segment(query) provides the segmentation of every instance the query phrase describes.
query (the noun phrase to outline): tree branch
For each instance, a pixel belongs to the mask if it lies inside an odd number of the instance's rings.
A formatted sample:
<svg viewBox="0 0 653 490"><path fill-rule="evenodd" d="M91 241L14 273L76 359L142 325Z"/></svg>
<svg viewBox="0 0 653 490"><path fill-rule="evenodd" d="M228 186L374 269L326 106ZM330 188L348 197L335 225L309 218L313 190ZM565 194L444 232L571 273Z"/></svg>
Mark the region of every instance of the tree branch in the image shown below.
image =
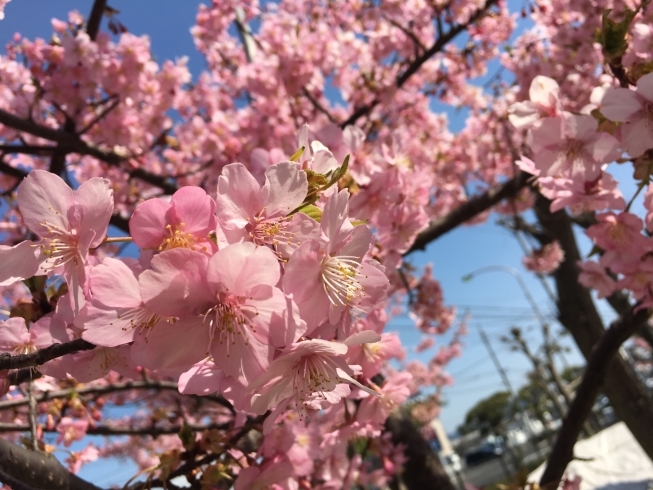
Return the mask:
<svg viewBox="0 0 653 490"><path fill-rule="evenodd" d="M106 6L107 0L95 0L86 27L86 31L89 36L91 40L95 41L97 37L99 30L101 22Z"/></svg>
<svg viewBox="0 0 653 490"><path fill-rule="evenodd" d="M55 457L43 452L30 451L0 438L0 481L11 486L16 490L28 489L33 490L100 490L99 488L71 473L61 465Z"/></svg>
<svg viewBox="0 0 653 490"><path fill-rule="evenodd" d="M454 490L454 487L438 459L427 442L413 424L407 414L401 411L396 411L389 416L385 423L386 430L392 434L392 443L405 445L405 454L407 458L401 478L405 486L409 490L437 489L442 490Z"/></svg>
<svg viewBox="0 0 653 490"><path fill-rule="evenodd" d="M397 76L395 84L396 88L400 89L422 66L426 62L433 56L439 52L451 41L459 34L472 24L483 16L489 8L498 3L498 0L486 0L485 5L479 9L472 15L467 23L452 26L447 33L440 35L431 47L420 56L416 57L406 69L404 72ZM343 129L347 126L353 124L362 117L370 113L370 111L380 103L380 99L377 96L371 102L354 111L347 120L339 125Z"/></svg>
<svg viewBox="0 0 653 490"><path fill-rule="evenodd" d="M596 308L589 290L582 286L578 281L580 270L578 264L581 259L571 220L564 210L553 213L550 212L551 201L538 194L534 208L539 222L548 240L557 240L565 253L563 261L553 273L557 291L558 320L570 332L583 355L589 362L594 348L601 340L605 332L602 320ZM624 421L647 455L653 459L653 439L648 435L653 424L653 401L646 387L628 361L621 356L615 356L605 376L603 391L607 396L618 418Z"/></svg>
<svg viewBox="0 0 653 490"><path fill-rule="evenodd" d="M82 339L77 339L66 343L53 345L39 350L30 354L24 354L12 356L6 353L0 354L0 370L24 368L34 366L38 366L56 358L81 351L95 349L94 345Z"/></svg>
<svg viewBox="0 0 653 490"><path fill-rule="evenodd" d="M562 425L550 456L545 470L540 480L540 487L551 483L551 488L555 488L562 478L566 467L573 458L573 448L585 421L590 413L600 387L610 366L614 365L611 361L621 346L637 329L639 325L649 317L649 311L645 307L634 313L636 307L631 309L624 316L612 323L595 347L589 359L585 373Z"/></svg>
<svg viewBox="0 0 653 490"><path fill-rule="evenodd" d="M160 188L167 194L173 194L179 187L167 177L153 174L141 168L126 169L121 166L122 162L129 159L114 153L103 150L84 141L78 135L40 125L32 121L26 120L0 109L0 124L48 140L58 143L54 151L65 153L73 152L78 154L91 156L112 166L120 168L128 173L130 178L137 178L145 182Z"/></svg>
<svg viewBox="0 0 653 490"><path fill-rule="evenodd" d="M140 427L125 427L105 425L101 425L93 427L89 426L86 432L89 435L116 436L128 435L135 436L149 436L156 437L161 435L178 434L185 426L176 424L170 426L158 427L153 425ZM0 423L0 433L11 432L25 432L30 430L29 424ZM224 430L228 428L230 424L188 424L187 427L194 431L202 431L212 429ZM57 432L56 429L42 428L43 432Z"/></svg>
<svg viewBox="0 0 653 490"><path fill-rule="evenodd" d="M0 172L9 175L18 179L24 178L28 173L16 167L9 165L0 158Z"/></svg>
<svg viewBox="0 0 653 490"><path fill-rule="evenodd" d="M131 381L106 385L78 387L63 390L47 391L35 396L36 402L42 402L59 398L68 398L72 393L78 396L91 395L104 395L122 391L126 391L138 389L145 390L165 390L178 392L178 383L170 381L143 380L145 381ZM16 408L28 404L28 398L12 398L14 399L0 401L0 410L4 410ZM229 401L221 396L198 396L198 398L218 403L228 409L231 413L235 415L235 410Z"/></svg>
<svg viewBox="0 0 653 490"><path fill-rule="evenodd" d="M514 196L518 191L525 187L532 176L524 172L521 172L510 180L491 189L481 195L472 198L448 214L432 222L431 225L419 234L411 247L403 256L407 255L417 250L424 250L429 243L455 228L508 197Z"/></svg>

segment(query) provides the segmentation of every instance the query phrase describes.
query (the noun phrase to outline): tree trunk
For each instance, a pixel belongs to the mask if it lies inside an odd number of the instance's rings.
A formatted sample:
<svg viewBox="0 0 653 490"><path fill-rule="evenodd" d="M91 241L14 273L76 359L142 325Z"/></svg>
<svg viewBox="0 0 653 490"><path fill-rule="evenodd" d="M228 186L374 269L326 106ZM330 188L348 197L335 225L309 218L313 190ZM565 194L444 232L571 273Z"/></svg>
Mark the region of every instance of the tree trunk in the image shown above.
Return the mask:
<svg viewBox="0 0 653 490"><path fill-rule="evenodd" d="M397 444L404 444L407 460L404 466L404 471L399 477L407 490L455 490L455 487L450 480L436 455L405 412L398 410L389 416L385 424L386 430L392 434L392 443Z"/></svg>
<svg viewBox="0 0 653 490"><path fill-rule="evenodd" d="M553 274L558 292L558 301L559 321L570 332L586 360L590 358L593 348L605 332L605 328L593 302L589 291L578 282L579 269L577 263L581 258L579 253L570 218L564 210L554 213L549 212L550 201L538 194L535 210L540 223L551 240L558 240L565 253L565 257L559 268ZM628 362L618 352L608 367L603 387L617 416L624 421L649 458L653 459L653 402L646 389Z"/></svg>

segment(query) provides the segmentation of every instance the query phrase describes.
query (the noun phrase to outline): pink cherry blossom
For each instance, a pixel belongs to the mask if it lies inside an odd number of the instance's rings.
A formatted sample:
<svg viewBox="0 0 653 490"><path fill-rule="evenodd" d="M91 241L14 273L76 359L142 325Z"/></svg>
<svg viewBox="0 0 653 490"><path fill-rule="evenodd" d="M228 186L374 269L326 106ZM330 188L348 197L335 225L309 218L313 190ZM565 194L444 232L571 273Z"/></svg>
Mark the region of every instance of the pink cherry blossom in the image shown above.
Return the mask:
<svg viewBox="0 0 653 490"><path fill-rule="evenodd" d="M531 255L524 257L523 261L524 267L528 270L541 274L549 274L556 270L564 258L564 252L560 246L559 242L555 241L538 250L534 250Z"/></svg>
<svg viewBox="0 0 653 490"><path fill-rule="evenodd" d="M158 314L181 318L173 324L160 325L153 329L138 359L147 365L163 369L179 369L185 371L211 353L214 361L228 376L250 380L261 374L268 366L272 353L272 346L295 340L305 331L305 324L298 319L296 307L276 286L281 276L278 261L270 249L245 242L234 244L220 250L210 259L200 253L184 249L176 249L161 253L152 260L152 269L142 273L139 278L141 294L146 306ZM183 344L178 343L181 331L186 339Z"/></svg>
<svg viewBox="0 0 653 490"><path fill-rule="evenodd" d="M562 113L562 109L559 92L560 90L559 86L555 80L544 76L539 75L534 77L531 83L529 93L530 101L516 103L511 106L510 111L509 120L517 129L526 129L536 126L544 117L556 117Z"/></svg>
<svg viewBox="0 0 653 490"><path fill-rule="evenodd" d="M181 187L171 198L169 202L159 199L151 199L142 203L135 208L129 223L131 236L137 245L147 249L168 250L179 247L189 248L199 251L211 251L215 249L215 244L209 239L209 233L214 232L216 227L217 221L215 214L215 201L199 187Z"/></svg>
<svg viewBox="0 0 653 490"><path fill-rule="evenodd" d="M407 372L394 373L388 377L383 385L379 390L380 397L369 396L363 399L357 413L357 419L362 423L368 423L380 425L384 423L388 416L394 409L402 404L410 395L410 386L412 378L411 374Z"/></svg>
<svg viewBox="0 0 653 490"><path fill-rule="evenodd" d="M621 127L622 133L622 148L629 153L631 157L637 157L653 146L653 130L651 126L653 122L653 74L649 73L638 79L636 91L623 88L612 88L605 93L602 103L601 113L609 120L626 123Z"/></svg>
<svg viewBox="0 0 653 490"><path fill-rule="evenodd" d="M647 248L648 243L645 237L641 234L643 227L642 220L632 213L624 212L617 215L611 212L601 214L596 216L598 223L587 229L586 234L595 241L597 245L605 250L615 251L617 250L621 251L628 250L633 251L635 255L640 255Z"/></svg>
<svg viewBox="0 0 653 490"><path fill-rule="evenodd" d="M613 136L602 132L597 132L598 122L592 116L565 114L561 116L543 119L540 125L530 131L529 143L534 154L533 160L543 176L563 177L588 181L592 181L600 177L602 165L616 160L620 155L617 149L620 143Z"/></svg>
<svg viewBox="0 0 653 490"><path fill-rule="evenodd" d="M618 187L617 181L607 172L603 172L600 178L595 181L582 181L568 178L540 177L538 181L540 191L544 196L553 201L550 208L551 212L555 212L569 206L572 213L576 215L592 211L601 211L606 209L623 210L626 205L625 201Z"/></svg>
<svg viewBox="0 0 653 490"><path fill-rule="evenodd" d="M289 256L296 247L305 240L319 237L318 223L302 213L289 214L301 205L306 197L308 189L307 175L296 162L279 162L265 171L265 183L261 186L242 163L234 163L226 166L218 180L217 209L219 221L218 238L222 247L242 240L251 241L257 245L267 245L285 256Z"/></svg>
<svg viewBox="0 0 653 490"><path fill-rule="evenodd" d="M326 240L308 240L298 247L288 262L283 279L284 292L292 294L299 307L301 316L307 323L309 332L327 319L334 325L340 320L342 312L346 309L365 311L371 306L384 299L388 281L379 266L366 259L371 240L371 233L365 225L355 227L347 220L348 196L347 189L331 195L325 205L320 226Z"/></svg>
<svg viewBox="0 0 653 490"><path fill-rule="evenodd" d="M370 331L364 331L349 338L343 343L334 342L316 339L300 342L286 348L281 355L271 363L266 372L249 385L248 390L255 394L252 399L252 409L257 413L263 413L267 410L280 407L284 408L292 401L296 410L305 416L308 408L319 408L322 403L331 404L336 403L350 391L337 391L338 385L349 382L366 391L372 391L362 385L352 377L354 373L343 357L347 352L350 345L379 341L379 335ZM269 418L275 419L278 414L276 410Z"/></svg>
<svg viewBox="0 0 653 490"><path fill-rule="evenodd" d="M61 270L68 283L74 308L77 313L84 303L83 288L86 280L85 263L89 249L99 246L104 240L113 209L113 199L108 179L93 178L83 183L75 192L59 177L49 172L41 170L33 170L23 181L18 188L17 200L26 225L42 239L34 244L39 251L37 260L40 274ZM10 261L27 259L24 249L14 247L15 256Z"/></svg>
<svg viewBox="0 0 653 490"><path fill-rule="evenodd" d="M73 452L72 451L65 461L67 463L69 471L74 473L78 473L83 465L87 463L95 461L99 458L100 454L97 448L92 444L79 451Z"/></svg>
<svg viewBox="0 0 653 490"><path fill-rule="evenodd" d="M57 439L57 443L61 445L62 441L67 448L75 441L78 441L85 437L89 424L88 419L74 419L70 417L63 417L57 426L57 430L60 434Z"/></svg>
<svg viewBox="0 0 653 490"><path fill-rule="evenodd" d="M90 287L92 296L91 301L87 303L75 320L75 325L83 329L82 338L96 345L107 347L114 347L131 342L135 340L146 342L149 332L163 319L143 304L140 292L137 273L124 262L107 256L102 263L92 268L89 277Z"/></svg>

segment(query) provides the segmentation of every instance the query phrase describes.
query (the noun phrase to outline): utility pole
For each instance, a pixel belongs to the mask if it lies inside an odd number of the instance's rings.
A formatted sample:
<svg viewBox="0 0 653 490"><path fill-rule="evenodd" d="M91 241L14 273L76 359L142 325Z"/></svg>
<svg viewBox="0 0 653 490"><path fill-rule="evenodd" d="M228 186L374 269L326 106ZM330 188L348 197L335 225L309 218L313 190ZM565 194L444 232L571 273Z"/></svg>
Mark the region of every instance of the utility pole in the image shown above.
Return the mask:
<svg viewBox="0 0 653 490"><path fill-rule="evenodd" d="M491 358L501 377L503 382L511 395L515 396L515 393L509 380L498 358L495 353L487 336L480 325L477 325L481 338L487 349ZM513 460L514 471L518 470L520 465L518 459L512 450L510 450L511 459ZM510 478L511 474L509 473L508 468L504 459L504 455L502 453L501 458L502 466L506 477ZM507 442L505 440L505 447L508 451L509 449Z"/></svg>
<svg viewBox="0 0 653 490"><path fill-rule="evenodd" d="M490 342L482 328L483 327L478 326L479 333L483 342L484 343L495 366L501 377L503 382L508 390L511 394L515 395L515 392L511 385L509 380L492 347Z"/></svg>
<svg viewBox="0 0 653 490"><path fill-rule="evenodd" d="M480 336L487 349L490 356L496 368L500 375L505 386L515 399L518 399L518 395L513 388L505 371L494 351L488 338L481 326L477 324ZM522 425L526 428L528 435L528 440L537 455L539 451L539 447L534 439L534 435L525 409L522 405L523 412L519 414L519 418L521 418ZM517 464L515 468L517 470L520 464ZM526 421L524 421L524 414L526 417ZM511 450L514 460L515 457Z"/></svg>

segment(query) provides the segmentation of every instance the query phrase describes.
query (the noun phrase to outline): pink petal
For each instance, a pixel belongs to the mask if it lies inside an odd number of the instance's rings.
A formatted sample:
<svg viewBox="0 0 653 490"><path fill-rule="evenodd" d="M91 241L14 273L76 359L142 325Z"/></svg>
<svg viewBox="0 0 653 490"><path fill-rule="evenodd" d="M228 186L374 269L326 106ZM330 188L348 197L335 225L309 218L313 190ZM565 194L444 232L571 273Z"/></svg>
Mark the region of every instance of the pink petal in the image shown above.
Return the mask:
<svg viewBox="0 0 653 490"><path fill-rule="evenodd" d="M32 241L24 241L12 247L4 245L0 245L0 286L8 286L16 282L33 277L39 270L39 265L41 261L37 258L39 250Z"/></svg>
<svg viewBox="0 0 653 490"><path fill-rule="evenodd" d="M178 248L163 252L153 258L151 264L152 269L144 271L139 277L139 286L143 302L153 311L163 316L178 317L204 313L215 301L213 290L206 281L206 273L208 266L208 257L204 254L187 249Z"/></svg>
<svg viewBox="0 0 653 490"><path fill-rule="evenodd" d="M179 188L172 197L171 201L177 220L184 223L183 231L198 236L206 237L208 233L215 230L217 223L217 219L215 215L216 203L203 189L193 186Z"/></svg>
<svg viewBox="0 0 653 490"><path fill-rule="evenodd" d="M375 343L381 341L381 336L376 332L372 330L366 330L354 334L345 339L343 343L348 346L357 345L367 343Z"/></svg>
<svg viewBox="0 0 653 490"><path fill-rule="evenodd" d="M630 121L637 113L643 109L643 105L641 100L634 91L624 88L609 88L602 99L600 111L608 120L619 122L623 122Z"/></svg>
<svg viewBox="0 0 653 490"><path fill-rule="evenodd" d="M171 204L161 199L155 198L140 203L135 209L130 219L129 224L130 233L134 241L139 247L146 248L158 248L168 234L166 229L169 213L172 208Z"/></svg>
<svg viewBox="0 0 653 490"><path fill-rule="evenodd" d="M22 216L27 226L39 236L45 236L48 232L40 223L48 223L64 230L69 230L69 211L73 208L74 198L73 190L59 177L45 170L33 170L20 184L17 191L17 199Z"/></svg>
<svg viewBox="0 0 653 490"><path fill-rule="evenodd" d="M595 117L583 115L573 115L567 114L565 117L565 133L566 137L582 141L587 141L595 135L598 128L598 123Z"/></svg>
<svg viewBox="0 0 653 490"><path fill-rule="evenodd" d="M224 167L218 181L218 191L216 199L216 207L218 219L223 227L232 229L245 227L248 223L248 218L251 218L262 209L263 205L261 198L261 188L256 180L242 163L232 163Z"/></svg>
<svg viewBox="0 0 653 490"><path fill-rule="evenodd" d="M300 169L298 163L287 161L278 163L269 168L265 173L266 179L264 186L268 193L267 201L265 204L267 216L272 216L278 214L285 216L302 204L307 194L308 189L307 176L305 172Z"/></svg>
<svg viewBox="0 0 653 490"><path fill-rule="evenodd" d="M150 369L177 376L187 371L196 363L207 357L210 340L210 330L203 322L203 317L192 317L172 323L161 322L151 330L146 338L137 337L137 341L133 344L131 353L134 363Z"/></svg>
<svg viewBox="0 0 653 490"><path fill-rule="evenodd" d="M333 247L344 238L341 232L343 225L350 225L345 227L346 231L351 230L352 226L345 222L348 215L348 207L349 193L347 189L343 189L328 198L324 208L321 220L321 227L330 242L329 251L333 250Z"/></svg>
<svg viewBox="0 0 653 490"><path fill-rule="evenodd" d="M555 107L555 102L559 97L559 87L556 81L548 77L538 75L532 80L529 91L529 97L531 101L545 107Z"/></svg>
<svg viewBox="0 0 653 490"><path fill-rule="evenodd" d="M197 363L192 368L181 375L178 382L180 393L200 396L212 394L220 391L221 386L224 375L222 372L213 362L204 360Z"/></svg>
<svg viewBox="0 0 653 490"><path fill-rule="evenodd" d="M90 276L90 284L93 300L108 307L125 308L136 308L142 304L138 281L132 270L122 261L114 258L106 257L102 263L91 269Z"/></svg>
<svg viewBox="0 0 653 490"><path fill-rule="evenodd" d="M261 342L246 330L243 330L243 334L239 336L232 342L226 340L221 342L216 339L211 345L211 354L216 364L223 370L226 375L242 380L248 383L252 381L265 372L269 365L274 350L272 346Z"/></svg>
<svg viewBox="0 0 653 490"><path fill-rule="evenodd" d="M315 172L321 174L325 174L335 169L340 165L333 155L333 154L328 148L318 141L313 141L311 144L311 148L313 152L314 156L311 168Z"/></svg>
<svg viewBox="0 0 653 490"><path fill-rule="evenodd" d="M39 349L45 348L57 343L64 343L73 340L70 332L66 327L66 323L52 315L46 315L31 325L29 332L35 346Z"/></svg>
<svg viewBox="0 0 653 490"><path fill-rule="evenodd" d="M137 331L130 323L130 318L120 317L130 310L126 308L110 308L92 303L85 306L75 320L75 326L79 328L83 328L82 337L85 340L96 345L107 347L113 347L132 342Z"/></svg>
<svg viewBox="0 0 653 490"><path fill-rule="evenodd" d="M653 102L653 73L649 73L637 79L637 93L649 102Z"/></svg>
<svg viewBox="0 0 653 490"><path fill-rule="evenodd" d="M634 158L639 156L649 149L653 147L653 134L645 118L642 118L630 123L625 124L622 129L623 138L622 139L622 145L624 150L627 151L630 156Z"/></svg>
<svg viewBox="0 0 653 490"><path fill-rule="evenodd" d="M365 225L360 225L355 227L350 236L337 254L339 256L353 256L362 259L368 251L372 242L372 234L369 228Z"/></svg>
<svg viewBox="0 0 653 490"><path fill-rule="evenodd" d="M246 294L254 287L261 284L274 286L279 282L280 274L280 267L277 259L273 252L267 247L258 247L250 242L233 244L220 250L210 259L208 267L208 280L214 289L225 288L228 292L240 295Z"/></svg>
<svg viewBox="0 0 653 490"><path fill-rule="evenodd" d="M620 153L617 149L619 146L619 141L611 135L601 132L603 133L598 133L598 138L592 143L588 145L588 152L589 150L595 162L600 163L609 163L620 157Z"/></svg>
<svg viewBox="0 0 653 490"><path fill-rule="evenodd" d="M22 317L14 317L4 321L0 321L0 352L12 352L16 347L30 343L30 336L26 326L25 321Z"/></svg>
<svg viewBox="0 0 653 490"><path fill-rule="evenodd" d="M94 177L83 183L79 187L74 193L75 204L74 207L74 212L76 219L76 223L79 228L78 233L88 230L92 230L95 234L95 238L91 242L89 246L92 248L100 245L106 236L107 228L114 208L113 191L110 186L109 180L101 178Z"/></svg>

